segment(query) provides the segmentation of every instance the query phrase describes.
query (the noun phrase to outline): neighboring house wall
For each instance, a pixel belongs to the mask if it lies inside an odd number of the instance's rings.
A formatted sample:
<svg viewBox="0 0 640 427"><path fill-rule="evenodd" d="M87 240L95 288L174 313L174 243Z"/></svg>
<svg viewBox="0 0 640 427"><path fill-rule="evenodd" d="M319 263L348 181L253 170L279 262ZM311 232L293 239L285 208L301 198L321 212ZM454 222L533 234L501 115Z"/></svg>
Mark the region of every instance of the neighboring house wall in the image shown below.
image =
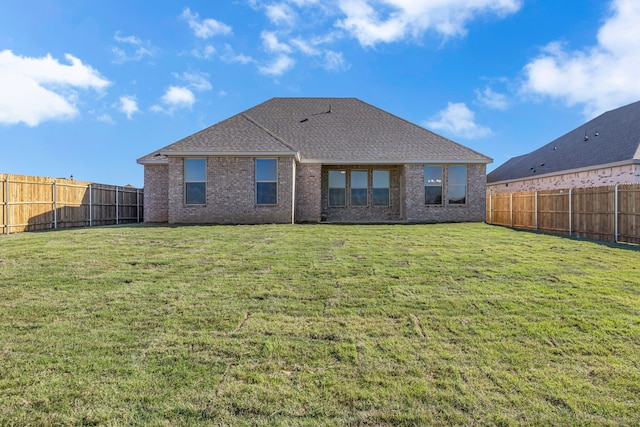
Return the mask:
<svg viewBox="0 0 640 427"><path fill-rule="evenodd" d="M323 219L330 222L374 222L401 221L401 205L402 195L400 190L401 174L402 166L394 165L332 165L322 167L322 193L321 197L322 203L322 211ZM368 174L369 185L368 186L368 206L351 207L350 198L350 172L353 170L366 170ZM346 202L344 207L330 207L328 197L329 193L328 182L328 178L329 170L344 170L346 174ZM371 192L372 188L372 170L389 170L389 206L372 206L372 196Z"/></svg>
<svg viewBox="0 0 640 427"><path fill-rule="evenodd" d="M406 164L403 175L406 203L404 209L404 219L410 222L450 222L473 221L484 221L486 216L486 164L467 164L467 199L465 205L447 205L447 181L448 165L443 165L443 205L425 205L424 174L424 164Z"/></svg>
<svg viewBox="0 0 640 427"><path fill-rule="evenodd" d="M321 164L297 164L296 177L296 191L295 196L296 200L295 213L295 222L321 222Z"/></svg>
<svg viewBox="0 0 640 427"><path fill-rule="evenodd" d="M168 188L169 210L168 223L291 223L293 216L293 204L295 176L295 160L291 157L278 157L278 205L256 205L255 157L228 157L202 157L207 160L206 171L207 180L206 191L206 205L186 205L184 201L184 157L169 157L169 179Z"/></svg>
<svg viewBox="0 0 640 427"><path fill-rule="evenodd" d="M588 187L612 185L626 183L640 183L640 165L631 165L611 167L568 173L558 175L541 177L534 177L526 179L518 180L506 183L492 184L487 184L487 193L513 192Z"/></svg>
<svg viewBox="0 0 640 427"><path fill-rule="evenodd" d="M144 166L144 181L145 185L144 192L144 222L168 222L168 192L169 184L168 165L164 164L148 164Z"/></svg>

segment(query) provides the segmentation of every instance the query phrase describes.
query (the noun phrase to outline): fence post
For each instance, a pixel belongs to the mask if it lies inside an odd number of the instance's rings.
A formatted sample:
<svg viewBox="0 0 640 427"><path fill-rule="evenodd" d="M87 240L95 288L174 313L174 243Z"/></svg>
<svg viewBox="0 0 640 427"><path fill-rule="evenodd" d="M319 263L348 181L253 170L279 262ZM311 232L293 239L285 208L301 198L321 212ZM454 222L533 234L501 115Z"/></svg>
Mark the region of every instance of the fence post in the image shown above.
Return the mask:
<svg viewBox="0 0 640 427"><path fill-rule="evenodd" d="M619 213L619 195L618 193L619 189L619 185L617 184L615 185L614 198L614 242L618 244L618 229L619 225L618 221L619 221L618 217Z"/></svg>
<svg viewBox="0 0 640 427"><path fill-rule="evenodd" d="M535 230L538 230L538 191L535 191L534 196L534 210L535 226Z"/></svg>
<svg viewBox="0 0 640 427"><path fill-rule="evenodd" d="M57 183L55 180L53 183L53 203L54 221L53 228L57 230Z"/></svg>
<svg viewBox="0 0 640 427"><path fill-rule="evenodd" d="M118 188L116 185L115 190L115 199L116 217L116 225L120 224L119 223L119 209L118 192Z"/></svg>
<svg viewBox="0 0 640 427"><path fill-rule="evenodd" d="M569 219L568 217L569 223L569 235L571 238L572 234L572 188L570 188L569 191L569 205L568 203L569 209Z"/></svg>
<svg viewBox="0 0 640 427"><path fill-rule="evenodd" d="M513 193L510 193L510 228L513 228Z"/></svg>
<svg viewBox="0 0 640 427"><path fill-rule="evenodd" d="M9 206L10 206L9 199L10 192L9 191L9 178L5 176L5 230L5 234L9 234L10 221Z"/></svg>
<svg viewBox="0 0 640 427"><path fill-rule="evenodd" d="M89 194L89 225L91 228L92 224L92 184L89 184L88 188Z"/></svg>
<svg viewBox="0 0 640 427"><path fill-rule="evenodd" d="M140 223L140 193L139 189L136 189L136 207L137 219L137 223Z"/></svg>

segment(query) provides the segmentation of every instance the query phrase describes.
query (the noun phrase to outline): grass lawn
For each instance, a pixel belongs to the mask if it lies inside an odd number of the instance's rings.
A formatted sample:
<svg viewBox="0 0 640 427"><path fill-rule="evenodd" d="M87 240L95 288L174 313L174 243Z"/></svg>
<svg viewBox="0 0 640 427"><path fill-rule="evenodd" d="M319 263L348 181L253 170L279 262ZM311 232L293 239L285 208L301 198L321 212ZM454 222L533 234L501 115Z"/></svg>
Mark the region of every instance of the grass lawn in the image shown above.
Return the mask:
<svg viewBox="0 0 640 427"><path fill-rule="evenodd" d="M0 236L0 425L640 425L640 252L637 247L610 245L476 224L348 226L324 225L103 227Z"/></svg>

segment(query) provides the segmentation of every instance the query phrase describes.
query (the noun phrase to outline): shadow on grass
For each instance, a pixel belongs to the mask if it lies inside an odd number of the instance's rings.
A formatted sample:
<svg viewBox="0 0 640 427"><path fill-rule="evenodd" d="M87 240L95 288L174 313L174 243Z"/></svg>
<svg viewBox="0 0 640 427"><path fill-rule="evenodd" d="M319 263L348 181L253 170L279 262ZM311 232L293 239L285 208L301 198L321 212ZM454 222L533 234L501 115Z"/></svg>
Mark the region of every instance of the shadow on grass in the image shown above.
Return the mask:
<svg viewBox="0 0 640 427"><path fill-rule="evenodd" d="M519 233L525 233L537 235L551 236L578 242L587 242L611 248L621 249L640 252L640 245L633 243L608 241L584 238L577 236L570 236L566 234L548 232L544 231L529 229L522 229L512 228L500 225L486 224L488 226L504 228Z"/></svg>

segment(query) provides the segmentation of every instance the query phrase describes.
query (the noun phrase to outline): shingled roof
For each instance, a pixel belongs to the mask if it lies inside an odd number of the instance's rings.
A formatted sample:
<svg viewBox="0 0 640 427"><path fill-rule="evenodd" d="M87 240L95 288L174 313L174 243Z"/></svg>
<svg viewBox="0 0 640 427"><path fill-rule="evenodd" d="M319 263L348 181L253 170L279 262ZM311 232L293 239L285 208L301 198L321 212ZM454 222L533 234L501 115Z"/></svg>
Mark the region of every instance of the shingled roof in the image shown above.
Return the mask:
<svg viewBox="0 0 640 427"><path fill-rule="evenodd" d="M331 163L384 163L431 162L464 163L491 163L490 158L421 127L354 98L274 98L230 118L138 159L139 164L161 162L171 155L242 155L259 154L296 155L302 162Z"/></svg>
<svg viewBox="0 0 640 427"><path fill-rule="evenodd" d="M612 165L633 162L640 163L640 101L606 112L555 140L530 153L512 158L487 175L487 182L491 183L536 177L542 175L551 175L571 170L591 168L602 165Z"/></svg>

